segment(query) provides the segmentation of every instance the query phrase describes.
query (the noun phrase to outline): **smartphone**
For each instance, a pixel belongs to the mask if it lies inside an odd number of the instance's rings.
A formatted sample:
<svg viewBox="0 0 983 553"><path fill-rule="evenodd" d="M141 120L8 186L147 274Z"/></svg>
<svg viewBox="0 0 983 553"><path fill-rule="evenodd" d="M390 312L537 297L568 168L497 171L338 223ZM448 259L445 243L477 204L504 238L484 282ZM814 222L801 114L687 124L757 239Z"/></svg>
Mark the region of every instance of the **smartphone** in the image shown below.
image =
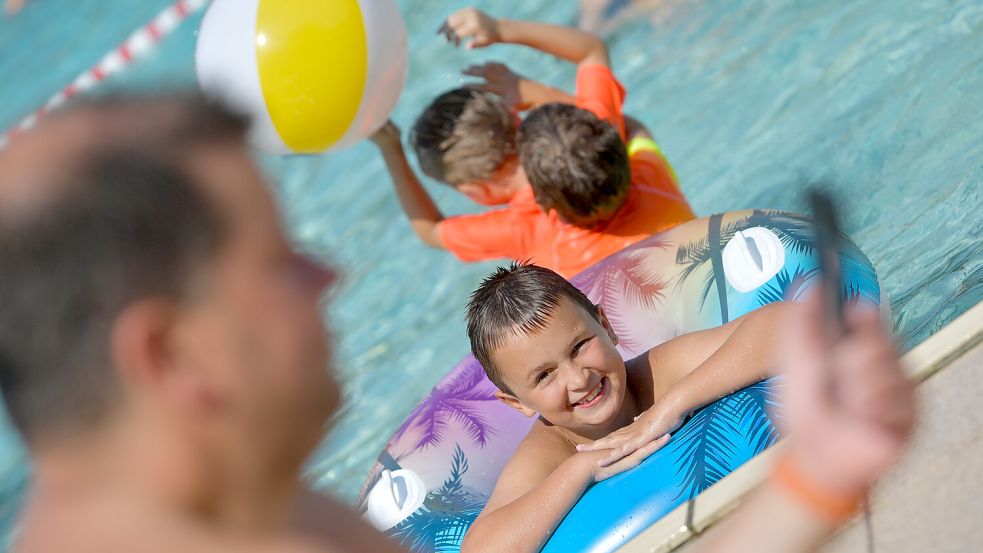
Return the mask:
<svg viewBox="0 0 983 553"><path fill-rule="evenodd" d="M814 188L809 190L808 196L816 227L816 246L821 276L822 298L825 318L830 337L834 339L842 335L845 329L843 318L844 303L841 288L841 270L839 254L841 237L834 199L830 195L818 189Z"/></svg>

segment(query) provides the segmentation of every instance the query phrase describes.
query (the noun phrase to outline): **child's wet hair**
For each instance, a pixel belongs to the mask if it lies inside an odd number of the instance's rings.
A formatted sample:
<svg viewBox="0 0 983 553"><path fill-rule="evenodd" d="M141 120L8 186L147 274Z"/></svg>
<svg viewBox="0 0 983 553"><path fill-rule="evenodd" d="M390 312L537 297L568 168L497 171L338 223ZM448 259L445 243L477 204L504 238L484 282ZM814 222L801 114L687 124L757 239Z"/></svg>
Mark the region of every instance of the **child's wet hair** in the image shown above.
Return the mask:
<svg viewBox="0 0 983 553"><path fill-rule="evenodd" d="M490 380L503 392L512 393L503 380L501 371L492 361L492 353L513 337L533 335L545 328L550 317L560 305L562 299L566 298L582 308L596 320L599 316L598 307L578 289L560 275L546 268L519 262L514 262L507 267L501 267L484 279L479 287L472 293L467 309L467 330L473 354L481 364Z"/></svg>
<svg viewBox="0 0 983 553"><path fill-rule="evenodd" d="M517 129L516 117L501 101L486 93L470 88L457 88L441 94L422 112L412 128L409 140L418 158L422 171L430 177L454 186L470 182L490 180L501 166L516 153L515 140Z"/></svg>
<svg viewBox="0 0 983 553"><path fill-rule="evenodd" d="M562 220L576 225L591 226L609 219L623 204L627 197L630 181L629 159L626 148L617 130L591 112L571 105L558 103L544 105L530 112L519 128L518 137L519 156L538 203L545 210L554 209Z"/></svg>

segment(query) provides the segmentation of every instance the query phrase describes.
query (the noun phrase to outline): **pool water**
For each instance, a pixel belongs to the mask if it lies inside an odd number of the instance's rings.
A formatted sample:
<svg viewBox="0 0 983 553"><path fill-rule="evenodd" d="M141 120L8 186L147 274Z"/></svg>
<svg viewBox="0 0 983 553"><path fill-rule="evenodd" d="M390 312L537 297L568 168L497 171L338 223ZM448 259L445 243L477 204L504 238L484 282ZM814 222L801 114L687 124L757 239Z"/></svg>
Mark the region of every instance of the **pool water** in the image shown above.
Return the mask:
<svg viewBox="0 0 983 553"><path fill-rule="evenodd" d="M847 201L844 227L872 259L893 306L895 333L908 349L983 298L983 34L983 5L977 0L765 0L744 3L725 0L666 0L654 17L633 17L608 37L616 72L629 90L626 110L650 125L679 174L684 189L699 214L758 207L804 211L800 190L805 183L824 182ZM329 436L311 460L307 472L314 484L352 501L375 455L415 403L468 351L462 309L469 292L494 263L468 265L419 244L402 215L381 161L371 145L319 157L288 159L261 157L295 239L306 248L328 255L346 276L329 308L346 401ZM37 0L15 18L0 20L0 127L5 129L39 105L166 5L166 1ZM461 82L460 68L481 60L506 60L518 71L564 87L572 86L573 68L545 56L506 45L472 53L447 46L434 33L440 23L462 1L398 0L410 33L411 75L393 119L405 129L432 96ZM192 86L195 19L187 22L150 56L99 89ZM0 525L10 525L30 471L22 447L6 423L0 430ZM507 15L566 24L576 20L576 2L543 2L514 2ZM432 183L430 189L447 214L478 209L449 189ZM501 2L486 0L474 3L494 13L502 14Z"/></svg>

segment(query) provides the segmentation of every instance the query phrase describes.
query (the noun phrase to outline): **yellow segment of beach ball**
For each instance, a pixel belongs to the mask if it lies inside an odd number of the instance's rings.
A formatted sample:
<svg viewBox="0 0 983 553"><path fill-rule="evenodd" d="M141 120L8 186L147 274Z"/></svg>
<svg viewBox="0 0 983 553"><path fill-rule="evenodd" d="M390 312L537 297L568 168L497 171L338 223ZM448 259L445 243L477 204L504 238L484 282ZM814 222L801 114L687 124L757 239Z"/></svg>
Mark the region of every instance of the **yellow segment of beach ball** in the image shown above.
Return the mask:
<svg viewBox="0 0 983 553"><path fill-rule="evenodd" d="M358 0L333 0L329 2L305 0L260 0L256 23L256 58L261 88L268 112L277 131L284 143L297 153L322 152L343 136L356 116L365 90L368 59L368 48L362 13Z"/></svg>

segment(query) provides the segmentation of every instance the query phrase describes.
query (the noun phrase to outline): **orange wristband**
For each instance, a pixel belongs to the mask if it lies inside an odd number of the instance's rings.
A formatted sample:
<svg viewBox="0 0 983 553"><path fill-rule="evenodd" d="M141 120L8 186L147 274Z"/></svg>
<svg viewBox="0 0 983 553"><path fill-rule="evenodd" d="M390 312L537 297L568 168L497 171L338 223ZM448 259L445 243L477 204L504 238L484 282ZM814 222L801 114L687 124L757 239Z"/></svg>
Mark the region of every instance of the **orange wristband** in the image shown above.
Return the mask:
<svg viewBox="0 0 983 553"><path fill-rule="evenodd" d="M784 455L779 460L775 467L772 478L777 484L788 492L810 510L832 525L837 526L850 519L860 511L866 498L866 493L856 494L840 494L826 490L816 484L802 472L795 460L789 455Z"/></svg>

